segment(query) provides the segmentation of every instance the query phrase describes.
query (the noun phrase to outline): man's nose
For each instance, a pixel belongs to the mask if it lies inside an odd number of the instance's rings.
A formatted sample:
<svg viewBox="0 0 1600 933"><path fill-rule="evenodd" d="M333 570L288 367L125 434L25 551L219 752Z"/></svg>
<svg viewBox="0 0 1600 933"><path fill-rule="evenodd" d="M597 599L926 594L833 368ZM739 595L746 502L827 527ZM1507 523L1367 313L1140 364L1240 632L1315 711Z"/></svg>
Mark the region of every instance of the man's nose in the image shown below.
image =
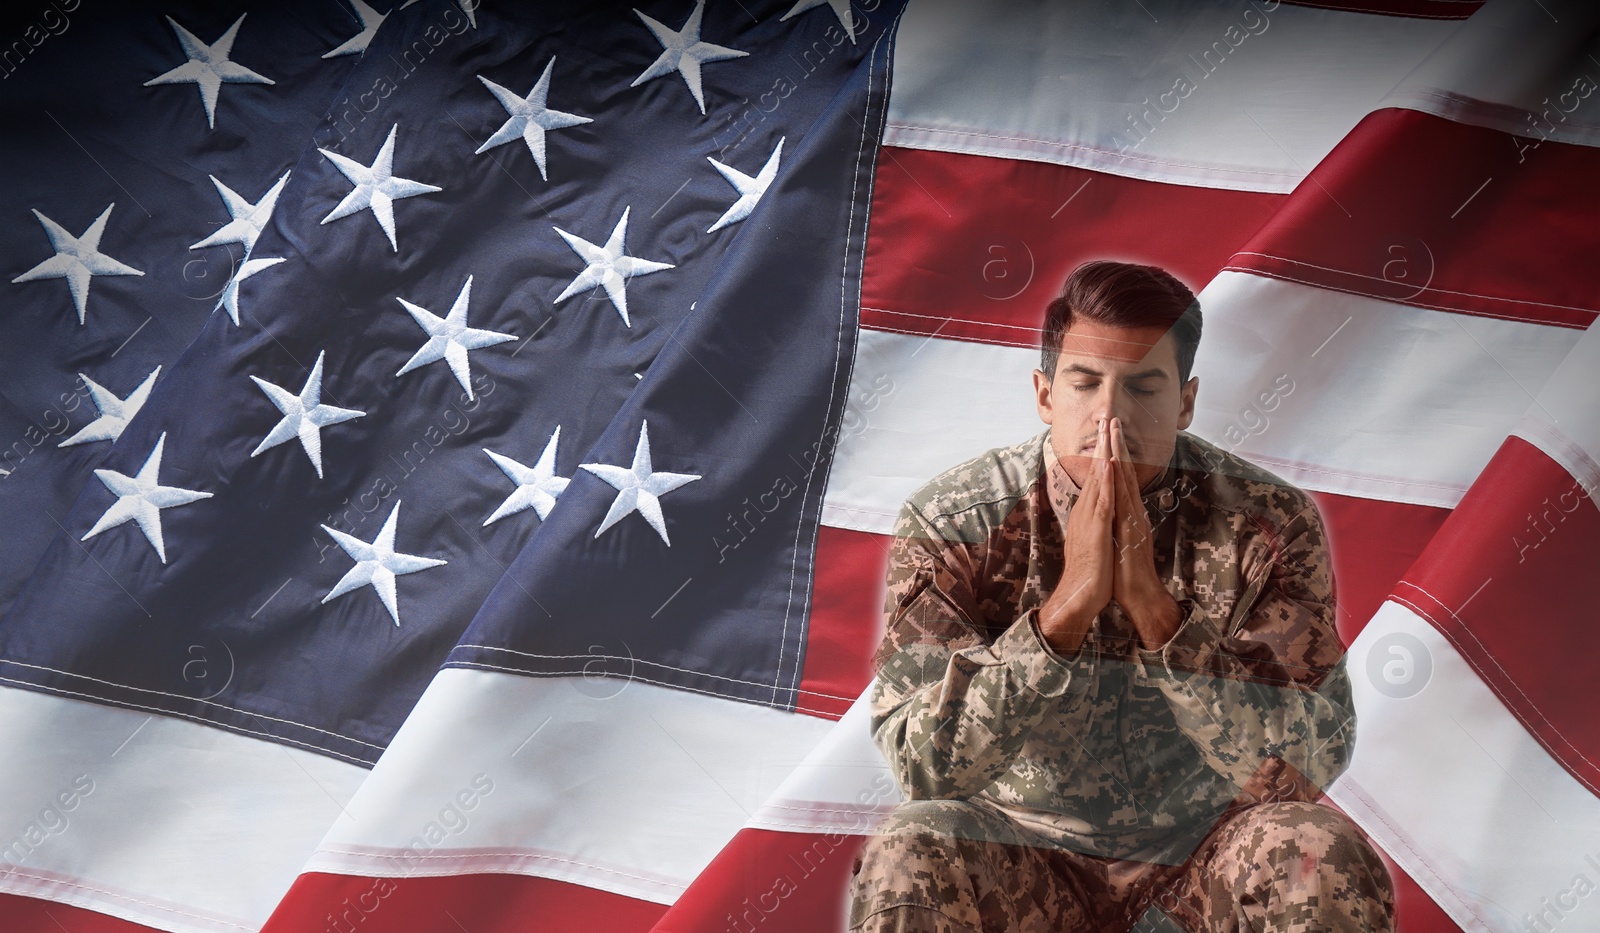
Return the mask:
<svg viewBox="0 0 1600 933"><path fill-rule="evenodd" d="M1114 386L1107 384L1098 392L1093 409L1092 417L1095 424L1115 418L1126 420L1133 403L1124 392L1119 391Z"/></svg>
<svg viewBox="0 0 1600 933"><path fill-rule="evenodd" d="M1111 418L1116 416L1113 406L1107 405L1096 405L1091 414L1088 429L1088 436L1087 443L1092 444L1096 443L1099 429L1103 424L1109 430Z"/></svg>

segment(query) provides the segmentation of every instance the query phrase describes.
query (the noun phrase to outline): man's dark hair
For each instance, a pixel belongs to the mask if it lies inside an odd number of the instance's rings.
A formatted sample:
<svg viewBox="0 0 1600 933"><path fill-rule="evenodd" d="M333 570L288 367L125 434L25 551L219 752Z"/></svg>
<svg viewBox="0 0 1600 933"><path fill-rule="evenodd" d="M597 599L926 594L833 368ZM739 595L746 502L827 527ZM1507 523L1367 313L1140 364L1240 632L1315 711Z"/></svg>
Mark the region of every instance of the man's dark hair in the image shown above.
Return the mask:
<svg viewBox="0 0 1600 933"><path fill-rule="evenodd" d="M1174 339L1180 384L1188 381L1201 333L1202 321L1200 305L1191 290L1171 274L1158 267L1105 260L1082 263L1068 276L1058 297L1047 305L1041 339L1042 372L1053 379L1063 337L1079 317L1109 326L1128 328L1159 326L1169 328Z"/></svg>

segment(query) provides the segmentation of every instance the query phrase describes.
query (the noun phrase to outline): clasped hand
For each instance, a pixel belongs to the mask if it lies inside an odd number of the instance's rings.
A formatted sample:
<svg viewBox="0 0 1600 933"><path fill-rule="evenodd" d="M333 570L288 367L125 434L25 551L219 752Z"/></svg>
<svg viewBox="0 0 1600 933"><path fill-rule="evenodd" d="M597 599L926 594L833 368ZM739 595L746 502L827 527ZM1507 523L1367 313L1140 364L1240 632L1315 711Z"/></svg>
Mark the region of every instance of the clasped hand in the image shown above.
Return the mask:
<svg viewBox="0 0 1600 933"><path fill-rule="evenodd" d="M1061 581L1040 609L1040 630L1053 649L1062 654L1075 654L1101 611L1114 599L1134 625L1145 648L1156 648L1170 639L1180 620L1179 606L1162 583L1155 567L1152 529L1123 436L1120 418L1109 418L1098 422L1096 444L1088 475L1067 520L1065 530L1065 562Z"/></svg>

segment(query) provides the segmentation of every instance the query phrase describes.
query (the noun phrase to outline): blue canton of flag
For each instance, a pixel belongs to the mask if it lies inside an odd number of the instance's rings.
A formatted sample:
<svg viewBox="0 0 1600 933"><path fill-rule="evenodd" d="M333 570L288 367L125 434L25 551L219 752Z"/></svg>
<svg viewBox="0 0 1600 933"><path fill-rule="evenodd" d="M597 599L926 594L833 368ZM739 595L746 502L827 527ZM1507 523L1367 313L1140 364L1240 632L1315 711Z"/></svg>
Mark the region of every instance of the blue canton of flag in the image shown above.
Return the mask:
<svg viewBox="0 0 1600 933"><path fill-rule="evenodd" d="M870 181L885 112L887 46L860 41L847 4L811 15L753 15L736 2L482 8L434 0L381 13L357 2L354 17L323 4L138 13L101 28L107 67L39 50L19 134L6 145L8 282L6 431L54 434L6 461L1 504L9 529L0 671L7 683L203 721L359 763L375 762L441 664L543 674L604 672L791 710L799 693L820 502L853 356ZM744 504L772 497L758 535L739 523ZM193 677L196 646L218 661L202 684ZM116 138L72 133L77 124L127 128ZM88 118L104 106L139 113L139 119Z"/></svg>

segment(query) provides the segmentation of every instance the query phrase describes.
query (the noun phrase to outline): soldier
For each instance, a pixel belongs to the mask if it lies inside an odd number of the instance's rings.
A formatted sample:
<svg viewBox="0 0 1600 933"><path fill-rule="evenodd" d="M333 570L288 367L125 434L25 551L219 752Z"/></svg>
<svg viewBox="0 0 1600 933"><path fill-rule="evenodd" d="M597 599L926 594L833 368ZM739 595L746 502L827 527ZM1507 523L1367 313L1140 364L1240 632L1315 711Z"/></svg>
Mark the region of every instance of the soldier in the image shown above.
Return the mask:
<svg viewBox="0 0 1600 933"><path fill-rule="evenodd" d="M907 501L898 518L888 576L887 623L871 694L873 734L907 798L866 843L852 883L852 931L1126 931L1382 931L1392 929L1393 889L1384 862L1353 822L1315 799L1349 762L1355 726L1322 521L1310 497L1281 478L1188 433L1199 383L1190 373L1201 330L1200 307L1187 287L1160 268L1096 261L1077 267L1047 310L1034 389L1045 432L1021 444L989 451L936 477Z"/></svg>

